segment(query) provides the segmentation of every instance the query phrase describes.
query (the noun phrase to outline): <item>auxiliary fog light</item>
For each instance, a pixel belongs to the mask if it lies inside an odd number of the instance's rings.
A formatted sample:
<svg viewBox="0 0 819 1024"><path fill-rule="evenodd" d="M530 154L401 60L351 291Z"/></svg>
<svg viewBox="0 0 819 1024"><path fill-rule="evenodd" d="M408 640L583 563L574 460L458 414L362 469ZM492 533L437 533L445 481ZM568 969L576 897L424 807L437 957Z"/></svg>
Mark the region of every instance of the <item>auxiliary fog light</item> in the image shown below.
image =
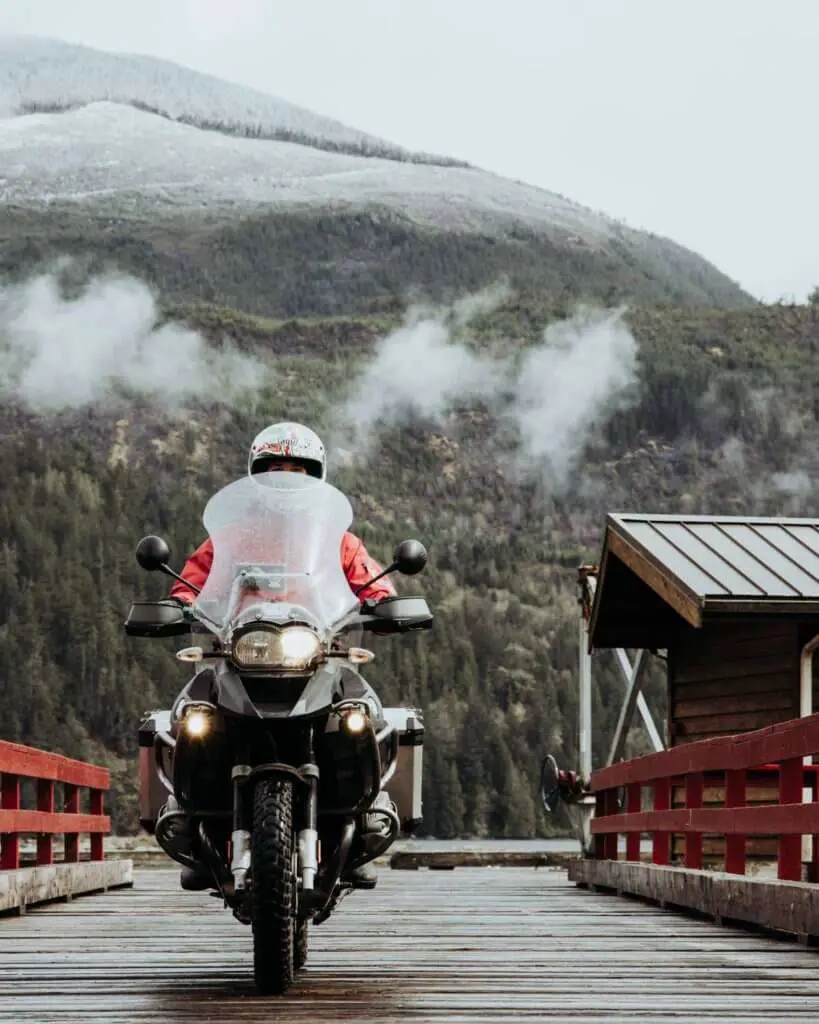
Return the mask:
<svg viewBox="0 0 819 1024"><path fill-rule="evenodd" d="M358 735L364 731L367 725L368 721L367 715L361 710L356 708L343 715L342 722L347 732L354 735Z"/></svg>
<svg viewBox="0 0 819 1024"><path fill-rule="evenodd" d="M188 712L183 719L183 727L188 736L192 738L202 738L210 731L210 716L204 711L195 709Z"/></svg>

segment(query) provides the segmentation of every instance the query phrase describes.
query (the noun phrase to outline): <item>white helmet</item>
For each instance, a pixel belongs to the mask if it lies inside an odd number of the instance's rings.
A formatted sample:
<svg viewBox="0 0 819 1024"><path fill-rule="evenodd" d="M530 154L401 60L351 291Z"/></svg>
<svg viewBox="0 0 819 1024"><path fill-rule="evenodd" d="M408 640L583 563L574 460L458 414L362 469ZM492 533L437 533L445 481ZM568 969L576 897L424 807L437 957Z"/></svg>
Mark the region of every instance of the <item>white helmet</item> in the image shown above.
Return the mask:
<svg viewBox="0 0 819 1024"><path fill-rule="evenodd" d="M321 480L326 479L326 455L323 443L314 431L298 423L282 422L267 427L256 436L251 445L248 463L248 471L250 475L264 471L271 462L281 459L298 463L304 466L308 474Z"/></svg>

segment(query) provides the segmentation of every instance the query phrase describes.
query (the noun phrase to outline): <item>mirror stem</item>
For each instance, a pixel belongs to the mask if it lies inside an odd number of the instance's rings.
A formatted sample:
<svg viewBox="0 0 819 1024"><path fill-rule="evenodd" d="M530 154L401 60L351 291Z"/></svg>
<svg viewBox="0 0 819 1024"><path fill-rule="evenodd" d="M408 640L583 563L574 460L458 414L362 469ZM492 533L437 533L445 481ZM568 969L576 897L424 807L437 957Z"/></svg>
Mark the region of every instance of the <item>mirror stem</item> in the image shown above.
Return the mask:
<svg viewBox="0 0 819 1024"><path fill-rule="evenodd" d="M201 594L201 589L184 578L171 569L166 563L159 567L161 572L172 577L182 583L197 595Z"/></svg>
<svg viewBox="0 0 819 1024"><path fill-rule="evenodd" d="M356 597L375 582L388 575L396 569L397 565L393 563L380 573L354 590L354 593Z"/></svg>

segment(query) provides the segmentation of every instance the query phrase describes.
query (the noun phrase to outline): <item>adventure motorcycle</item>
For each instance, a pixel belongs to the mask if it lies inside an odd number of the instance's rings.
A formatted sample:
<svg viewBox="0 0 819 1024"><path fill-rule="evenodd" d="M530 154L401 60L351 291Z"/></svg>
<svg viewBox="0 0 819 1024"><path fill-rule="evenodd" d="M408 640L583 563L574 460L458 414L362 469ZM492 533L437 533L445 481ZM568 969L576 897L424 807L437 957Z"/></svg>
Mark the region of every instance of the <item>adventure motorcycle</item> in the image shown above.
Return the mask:
<svg viewBox="0 0 819 1024"><path fill-rule="evenodd" d="M373 660L372 652L346 644L353 629L388 635L430 628L433 620L424 598L396 597L361 604L348 583L340 563L341 539L353 520L349 500L332 485L302 474L276 473L243 478L218 491L207 504L202 519L215 547L209 578L188 609L172 599L133 603L124 629L131 636L164 637L194 632L202 641L177 653L179 660L204 663L169 710L150 712L140 726L140 820L172 859L206 874L206 883L254 933L254 980L262 992L284 992L306 959L308 923L320 924L350 890L349 872L382 854L402 831L410 832L420 823L423 722L418 709L379 708L354 666ZM160 537L140 540L135 557L142 568L180 578L168 565L170 550ZM392 564L377 577L396 571L410 576L423 570L428 556L419 541L399 543ZM379 815L384 828L368 831L361 826L365 815Z"/></svg>

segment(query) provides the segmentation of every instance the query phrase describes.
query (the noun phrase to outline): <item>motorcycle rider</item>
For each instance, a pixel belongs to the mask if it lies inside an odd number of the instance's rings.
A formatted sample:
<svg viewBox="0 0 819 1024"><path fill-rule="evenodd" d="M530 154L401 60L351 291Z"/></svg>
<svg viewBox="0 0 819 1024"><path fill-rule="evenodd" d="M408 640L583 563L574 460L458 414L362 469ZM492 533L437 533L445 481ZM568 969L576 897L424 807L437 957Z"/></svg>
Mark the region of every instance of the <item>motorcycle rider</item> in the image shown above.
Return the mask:
<svg viewBox="0 0 819 1024"><path fill-rule="evenodd" d="M279 422L264 429L252 441L248 459L248 475L269 472L288 472L305 473L321 480L326 480L326 454L324 445L316 433L304 425L293 422ZM360 588L359 600L381 600L397 595L394 586L386 576L367 586L367 582L382 572L381 566L370 556L361 540L349 531L343 537L340 555L341 564L351 589L355 592ZM211 538L207 538L189 557L179 576L201 589L207 580L213 562L214 550ZM374 721L378 724L381 719L381 703L373 690L357 672L354 692L349 692L345 686L345 694L364 700L369 704ZM181 876L181 888L197 890L212 885L208 871L185 867ZM377 880L375 866L369 862L351 871L348 878L355 888L373 888ZM171 588L169 596L184 604L192 603L196 595L184 582L176 581ZM376 813L363 815L362 828L365 833L380 833L384 826L384 818ZM382 791L375 799L373 808L381 806L394 807L386 792Z"/></svg>
<svg viewBox="0 0 819 1024"><path fill-rule="evenodd" d="M248 461L248 472L251 476L261 472L282 471L305 473L321 480L326 480L326 455L324 446L319 437L310 429L298 423L284 422L271 425L258 434L251 445ZM381 567L368 553L361 540L348 531L344 536L341 551L341 563L351 589L355 591L381 572ZM209 537L191 554L180 574L183 578L201 589L209 574L213 559L213 544ZM392 582L386 577L360 591L359 598L379 600L397 595ZM186 603L193 602L195 593L178 580L170 589L170 596Z"/></svg>

